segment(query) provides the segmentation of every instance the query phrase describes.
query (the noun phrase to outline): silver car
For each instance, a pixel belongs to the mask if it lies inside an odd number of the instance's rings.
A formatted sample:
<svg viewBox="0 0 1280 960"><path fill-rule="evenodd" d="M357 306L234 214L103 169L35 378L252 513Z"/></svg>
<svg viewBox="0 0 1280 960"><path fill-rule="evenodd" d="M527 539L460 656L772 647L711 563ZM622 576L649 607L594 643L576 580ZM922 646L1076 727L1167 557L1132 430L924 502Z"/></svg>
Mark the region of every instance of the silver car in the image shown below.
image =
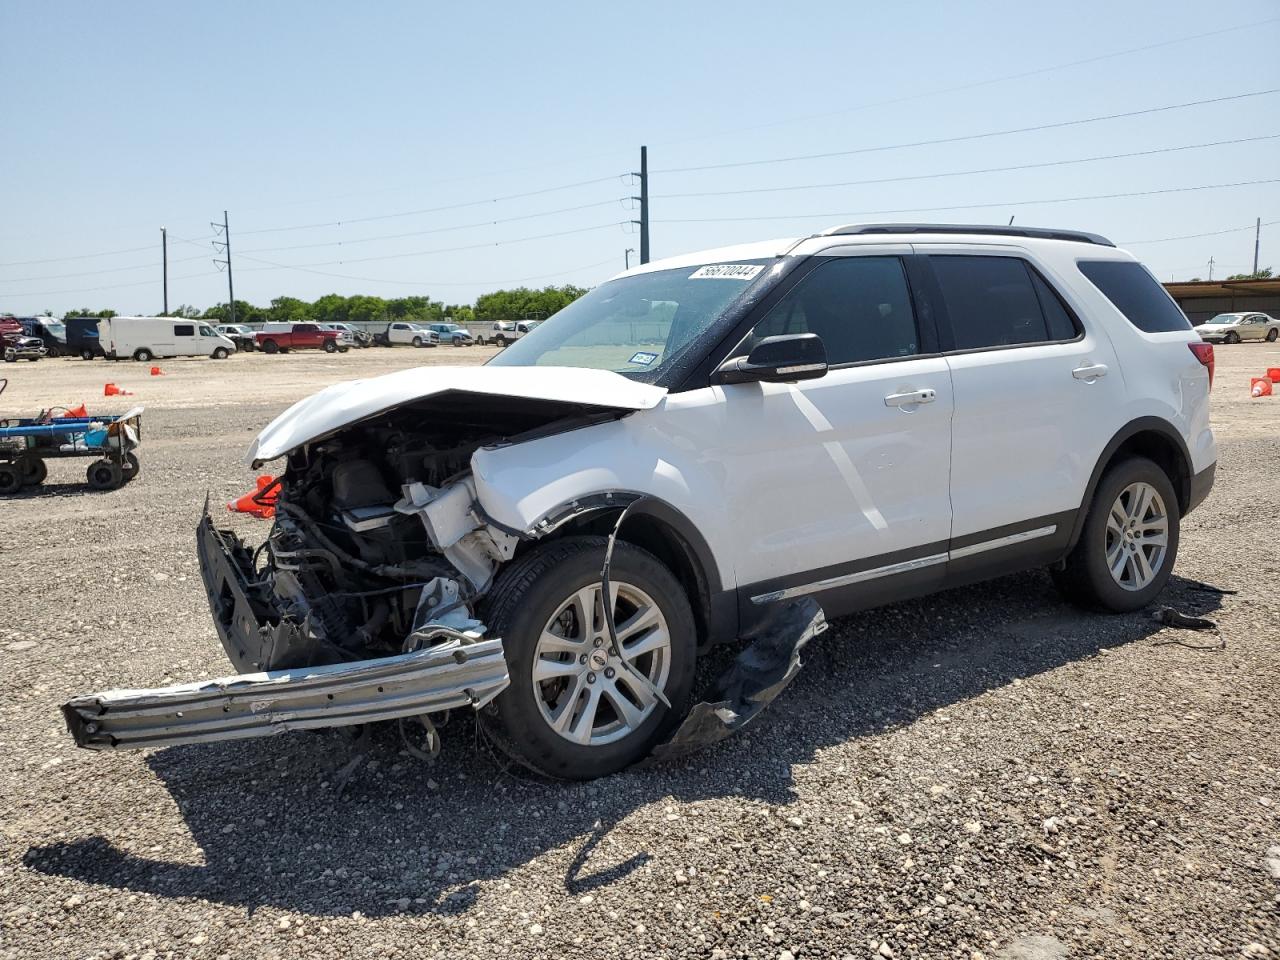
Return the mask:
<svg viewBox="0 0 1280 960"><path fill-rule="evenodd" d="M1274 343L1280 336L1280 321L1261 313L1222 313L1193 328L1203 341L1232 344L1245 340L1263 340Z"/></svg>

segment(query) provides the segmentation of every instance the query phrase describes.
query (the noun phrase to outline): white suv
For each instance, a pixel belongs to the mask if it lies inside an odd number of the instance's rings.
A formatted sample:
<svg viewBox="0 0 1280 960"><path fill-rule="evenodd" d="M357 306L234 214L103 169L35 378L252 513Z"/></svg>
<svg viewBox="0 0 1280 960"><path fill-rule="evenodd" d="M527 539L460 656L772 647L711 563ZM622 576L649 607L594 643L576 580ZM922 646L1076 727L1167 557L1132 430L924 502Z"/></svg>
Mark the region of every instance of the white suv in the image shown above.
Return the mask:
<svg viewBox="0 0 1280 960"><path fill-rule="evenodd" d="M327 684L329 722L432 715L464 703L476 707L494 740L525 764L550 775L588 778L624 768L669 736L690 706L696 654L708 644L749 635L771 609L808 597L835 616L1032 567L1047 567L1068 598L1105 611L1135 611L1163 589L1177 556L1180 519L1206 497L1217 460L1208 418L1213 352L1145 267L1101 237L1068 231L939 225L840 226L815 236L714 250L646 264L603 283L479 368L430 367L332 386L286 411L260 434L247 459L254 468L285 457L274 529L260 553L203 519L199 536L203 573L222 642L239 671L318 667L306 681ZM265 714L239 718L237 731L280 722ZM374 664L384 671L374 694L366 677Z"/></svg>

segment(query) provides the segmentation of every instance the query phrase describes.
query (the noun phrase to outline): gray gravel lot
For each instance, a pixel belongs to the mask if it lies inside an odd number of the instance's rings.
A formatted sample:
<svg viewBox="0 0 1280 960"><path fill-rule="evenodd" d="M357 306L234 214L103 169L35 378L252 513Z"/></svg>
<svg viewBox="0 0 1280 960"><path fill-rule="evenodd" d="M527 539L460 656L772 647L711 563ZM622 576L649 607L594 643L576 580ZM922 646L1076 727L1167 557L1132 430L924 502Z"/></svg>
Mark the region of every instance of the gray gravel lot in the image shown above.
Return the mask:
<svg viewBox="0 0 1280 960"><path fill-rule="evenodd" d="M1029 573L844 620L808 648L799 679L747 734L684 762L579 785L538 781L505 768L477 744L471 717L455 717L433 767L413 759L386 733L340 795L333 783L351 748L341 732L113 755L75 750L56 707L71 694L111 686L148 686L230 672L210 623L192 543L206 490L217 504L249 489L251 478L240 457L256 430L291 401L332 380L421 363L475 362L488 351L389 351L167 363L165 378L140 378L136 365L53 361L20 365L0 414L86 399L102 410L101 383L115 374L149 406L140 480L108 495L83 488L83 460L54 465L45 490L0 504L0 958L179 957L990 957L1280 957L1280 398L1250 401L1247 376L1280 363L1280 346L1219 347L1214 403L1221 458L1212 498L1185 522L1177 575L1162 601L1216 619L1221 635L1161 628L1149 615L1088 616L1062 604L1043 573ZM267 525L237 516L234 525L260 538ZM1202 583L1240 592L1224 597L1197 587Z"/></svg>

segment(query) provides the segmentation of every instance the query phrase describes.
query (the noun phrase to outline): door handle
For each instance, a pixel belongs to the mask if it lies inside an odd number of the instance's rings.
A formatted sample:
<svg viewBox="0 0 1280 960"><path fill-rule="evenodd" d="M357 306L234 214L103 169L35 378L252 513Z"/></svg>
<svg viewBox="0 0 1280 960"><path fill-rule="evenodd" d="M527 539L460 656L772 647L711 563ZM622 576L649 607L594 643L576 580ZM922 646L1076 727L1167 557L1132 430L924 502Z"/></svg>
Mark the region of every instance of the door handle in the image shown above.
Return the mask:
<svg viewBox="0 0 1280 960"><path fill-rule="evenodd" d="M1108 371L1108 367L1104 364L1092 363L1087 362L1073 369L1072 374L1074 378L1088 382L1092 382L1106 375Z"/></svg>
<svg viewBox="0 0 1280 960"><path fill-rule="evenodd" d="M884 398L885 405L891 407L903 407L918 404L933 402L936 398L936 390L927 388L889 395Z"/></svg>

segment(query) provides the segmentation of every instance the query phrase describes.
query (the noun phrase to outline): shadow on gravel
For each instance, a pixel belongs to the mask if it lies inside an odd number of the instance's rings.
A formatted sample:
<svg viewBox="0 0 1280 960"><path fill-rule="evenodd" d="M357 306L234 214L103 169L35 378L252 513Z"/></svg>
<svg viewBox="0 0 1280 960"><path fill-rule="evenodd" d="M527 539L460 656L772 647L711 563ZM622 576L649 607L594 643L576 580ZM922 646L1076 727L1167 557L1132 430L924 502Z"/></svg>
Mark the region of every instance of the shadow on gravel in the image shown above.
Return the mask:
<svg viewBox="0 0 1280 960"><path fill-rule="evenodd" d="M24 863L41 872L158 896L206 899L253 909L263 905L313 915L465 912L481 892L475 881L492 879L545 854L564 862L566 894L576 895L615 883L651 859L644 838L627 829L621 856L613 853L610 833L636 809L670 800L683 803L728 796L780 806L792 800L792 766L809 763L826 747L910 724L923 715L1112 647L1141 641L1159 628L1149 610L1126 616L1088 615L1063 605L1044 574L1028 573L840 620L804 652L805 665L789 690L745 734L679 763L623 773L594 783L547 782L524 777L491 757L469 718L458 717L444 730L445 752L433 766L402 753L394 729L379 734L369 757L338 796L330 783L350 756L350 740L340 732L164 749L146 758L154 773L165 782L203 857L201 866L137 857L100 835L29 849ZM1205 614L1220 606L1221 596L1202 585L1175 576L1159 601L1188 613ZM148 836L128 836L134 849L151 842ZM112 835L130 834L129 824L112 824ZM96 814L86 804L81 821L92 824Z"/></svg>

